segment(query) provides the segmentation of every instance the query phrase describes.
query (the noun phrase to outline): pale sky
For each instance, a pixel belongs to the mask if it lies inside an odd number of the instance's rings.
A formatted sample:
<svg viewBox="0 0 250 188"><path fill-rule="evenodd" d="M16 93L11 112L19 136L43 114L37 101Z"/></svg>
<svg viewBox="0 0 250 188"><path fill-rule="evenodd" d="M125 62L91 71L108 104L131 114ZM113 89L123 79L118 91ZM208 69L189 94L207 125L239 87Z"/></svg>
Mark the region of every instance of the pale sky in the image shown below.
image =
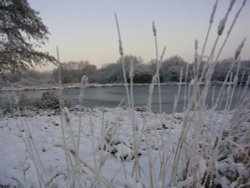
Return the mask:
<svg viewBox="0 0 250 188"><path fill-rule="evenodd" d="M159 51L166 45L166 52L165 59L175 55L179 55L187 61L192 62L194 55L194 40L198 38L199 44L199 50L201 50L205 37L212 8L215 0L28 0L32 8L40 12L40 16L49 29L50 33L48 42L40 50L49 52L52 55L56 56L56 46L59 47L61 61L74 61L87 60L98 67L108 63L116 62L119 57L118 48L118 39L114 16L115 11L118 16L123 43L124 53L142 57L145 62L147 62L155 57L154 42L152 31L152 21L154 20L157 28L158 36ZM250 2L247 2L229 39L221 58L225 58L232 57L236 49L244 37L248 37L241 56L242 59L250 59ZM215 17L215 23L213 26L210 41L210 45L214 42L218 24L224 15L228 7L229 0L219 0L218 8ZM223 39L230 24L236 12L239 8L243 0L237 0L232 12L229 17L224 34ZM209 50L205 53L209 55Z"/></svg>

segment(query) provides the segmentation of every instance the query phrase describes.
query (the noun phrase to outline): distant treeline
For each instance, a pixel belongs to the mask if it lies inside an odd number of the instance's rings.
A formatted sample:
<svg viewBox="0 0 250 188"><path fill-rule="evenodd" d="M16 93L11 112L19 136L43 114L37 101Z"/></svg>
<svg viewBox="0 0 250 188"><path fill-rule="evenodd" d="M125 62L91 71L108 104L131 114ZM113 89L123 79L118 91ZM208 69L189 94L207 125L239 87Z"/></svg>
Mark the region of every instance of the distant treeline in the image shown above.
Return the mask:
<svg viewBox="0 0 250 188"><path fill-rule="evenodd" d="M92 83L123 83L123 78L121 62L120 58L116 63L109 63L98 69L95 65L91 64L87 61L83 61L77 62L73 61L67 62L61 64L61 75L62 83L79 83L83 75L88 76L89 82ZM33 70L25 71L27 72L18 71L10 73L2 73L0 77L1 86L16 83L23 85L28 85L52 83L58 83L59 73L59 68L57 68L49 72L41 72ZM196 66L195 64L191 64L187 62L179 56L173 56L163 61L160 70L160 76L161 82L179 82L181 68L183 72L182 82L187 78L188 83L193 77ZM128 80L129 82L129 73L132 65L133 67L133 83L150 83L156 70L156 61L152 60L146 63L139 57L129 55L124 57L124 61ZM218 63L212 77L212 81L224 81L227 73L233 61L232 59L225 59ZM240 62L239 75L239 81L245 82L250 74L250 60L245 60ZM231 74L235 75L237 71L237 64L231 69ZM201 74L204 64L205 63L201 63L199 73Z"/></svg>

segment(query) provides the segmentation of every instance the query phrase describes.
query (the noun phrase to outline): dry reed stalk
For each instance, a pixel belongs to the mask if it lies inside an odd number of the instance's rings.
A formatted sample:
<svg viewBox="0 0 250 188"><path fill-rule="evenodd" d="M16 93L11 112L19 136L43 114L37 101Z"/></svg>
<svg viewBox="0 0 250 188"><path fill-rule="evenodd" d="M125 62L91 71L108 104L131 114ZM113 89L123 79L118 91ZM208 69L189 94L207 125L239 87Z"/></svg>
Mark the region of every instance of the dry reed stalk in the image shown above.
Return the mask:
<svg viewBox="0 0 250 188"><path fill-rule="evenodd" d="M119 48L120 57L122 66L123 76L125 88L126 89L127 101L130 108L131 108L131 103L129 91L128 86L126 72L124 60L124 53L122 43L120 30L118 18L116 13L114 13L115 20L117 29L118 36Z"/></svg>
<svg viewBox="0 0 250 188"><path fill-rule="evenodd" d="M218 54L217 52L216 60L216 62L219 58L221 54L221 52L222 52L225 45L226 44L229 37L235 25L235 22L236 24L238 17L239 19L240 13L241 13L243 9L246 4L247 0L243 0L242 4L238 11L236 13L234 19L231 24L227 32L227 34L220 48Z"/></svg>
<svg viewBox="0 0 250 188"><path fill-rule="evenodd" d="M177 182L176 183L176 179L179 163L179 162L183 148L185 142L189 131L192 126L190 125L192 121L189 118L191 107L191 106L195 105L195 110L196 110L200 109L202 113L206 108L206 100L209 87L210 89L211 76L214 70L216 63L217 62L213 62L213 59L217 44L221 35L222 35L228 16L232 9L235 2L236 1L231 1L225 16L224 17L221 21L218 27L217 36L211 51L207 62L206 65L210 65L207 67L205 66L202 73L200 80L201 82L204 77L205 81L205 87L202 92L201 99L201 103L196 101L195 99L199 99L199 93L198 88L199 90L197 75L196 78L196 82L193 86L197 89L196 90L193 94L192 99L193 100L189 101L188 107L185 113L184 121L183 125L183 129L181 133L179 141L177 146L174 160L174 164L173 168L171 181L170 185L175 186ZM207 40L206 38L204 46L203 44L202 54L204 51L206 44ZM197 135L201 130L201 125L196 125L199 129ZM213 15L216 8L214 8L212 12L212 16ZM193 144L197 142L196 140L193 140ZM208 33L210 32L208 29ZM214 7L217 6L216 4Z"/></svg>
<svg viewBox="0 0 250 188"><path fill-rule="evenodd" d="M73 181L73 174L70 173L72 172L71 170L72 164L70 163L69 152L68 154L66 147L67 149L66 138L64 126L64 112L63 110L64 106L64 102L62 94L63 87L62 85L61 68L62 70L60 59L59 49L60 48L56 47L57 57L58 66L59 70L59 98L60 114L61 129L63 141L63 148L65 156L67 166L68 182L67 180L68 187L72 186L74 184Z"/></svg>
<svg viewBox="0 0 250 188"><path fill-rule="evenodd" d="M154 87L157 83L158 87L158 91L159 107L160 121L162 125L162 99L161 92L160 77L159 72L165 53L166 47L164 47L161 56L159 60L158 53L157 32L154 21L153 23L152 21L152 29L154 38L155 46L156 66L156 71L152 78L152 81L149 86L149 93L147 101L147 113L148 121L146 124L146 128L147 130L146 137L147 153L149 169L150 185L151 187L155 187L155 163L152 154L152 147L151 149L152 141L152 131L150 125L152 125L151 118L152 120L152 101L154 89ZM160 153L159 151L159 156L162 160L161 163L165 166L165 163L163 164L163 160L165 159L165 152L163 149ZM162 186L164 181L165 183L165 177L162 177L158 180L160 180L160 184L162 184ZM161 167L160 174L165 174L163 167ZM163 133L161 133L161 140L163 146Z"/></svg>
<svg viewBox="0 0 250 188"><path fill-rule="evenodd" d="M239 57L241 53L241 51L244 45L246 38L243 39L243 40L237 48L235 52L235 54L238 54L234 56L236 57L235 58L229 69L223 82L218 95L216 99L215 105L213 106L213 110L214 110L220 106L220 103L222 95L229 78L230 78L230 75L233 68L236 64L238 64L237 69L237 77L239 73L239 69L240 63Z"/></svg>
<svg viewBox="0 0 250 188"><path fill-rule="evenodd" d="M134 158L134 162L132 170L132 176L135 176L136 182L139 182L140 176L140 172L139 155L139 151L140 147L138 127L135 116L134 105L134 96L133 87L134 69L134 64L133 60L131 60L130 65L129 77L130 79L130 91L131 103L131 107L129 110L130 116L130 120L132 125L133 137L133 142Z"/></svg>
<svg viewBox="0 0 250 188"><path fill-rule="evenodd" d="M218 0L216 0L214 4L213 9L210 16L209 25L205 39L202 49L201 53L200 60L201 61L204 55L206 47L208 41L209 35L210 34L214 19L214 18L216 11L218 3Z"/></svg>
<svg viewBox="0 0 250 188"><path fill-rule="evenodd" d="M235 3L235 0L231 0L229 4L229 6L226 12L224 17L223 17L219 23L217 30L217 37L213 44L213 46L211 50L210 54L206 63L204 67L201 75L200 80L201 82L204 78L206 82L205 83L207 86L210 82L210 80L214 69L217 62L218 61L214 61L214 54L216 50L217 45L221 36L222 36L227 20L230 13ZM209 87L204 87L206 88L202 94L204 98L206 98Z"/></svg>

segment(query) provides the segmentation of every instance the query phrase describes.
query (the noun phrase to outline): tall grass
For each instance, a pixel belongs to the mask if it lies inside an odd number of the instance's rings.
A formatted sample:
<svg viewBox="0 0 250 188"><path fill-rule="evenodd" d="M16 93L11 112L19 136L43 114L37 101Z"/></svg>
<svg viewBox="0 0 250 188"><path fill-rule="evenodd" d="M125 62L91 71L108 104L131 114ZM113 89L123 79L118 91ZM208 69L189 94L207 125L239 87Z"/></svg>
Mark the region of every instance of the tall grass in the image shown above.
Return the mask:
<svg viewBox="0 0 250 188"><path fill-rule="evenodd" d="M159 59L158 53L157 30L154 21L152 27L155 47L156 71L149 86L149 90L145 120L141 125L138 121L134 105L134 94L133 87L134 65L131 61L129 74L130 86L127 82L126 68L123 58L124 54L118 18L115 12L114 16L118 34L119 50L128 106L128 115L131 126L133 142L132 147L133 164L130 173L126 158L119 153L120 167L119 171L123 171L125 181L121 182L115 176L111 179L106 178L102 171L116 143L124 143L117 139L119 128L119 116L115 117L115 124L109 124L105 118L104 109L101 116L101 131L98 137L93 125L90 130L90 135L93 158L91 164L80 152L81 148L80 141L83 135L81 132L84 127L83 118L85 112L84 105L84 93L87 87L88 81L87 77L83 76L79 98L80 110L78 127L74 128L71 123L70 113L63 103L61 78L59 78L60 91L61 129L63 144L59 146L64 150L66 165L66 187L128 187L133 183L132 187L207 187L222 186L220 178L227 177L227 182L232 181L218 165L224 166L224 159L228 158L225 150L230 147L231 156L236 160L227 163L236 166L237 161L245 165L249 165L249 140L250 130L249 125L245 125L250 116L250 106L248 93L249 77L246 84L237 95L238 107L231 113L232 99L235 95L235 88L239 82L240 54L245 42L244 38L235 52L235 58L228 72L217 97L213 96L213 105L209 109L207 104L208 92L211 88L211 78L219 57L242 10L246 3L244 0L229 28L221 47L217 51L217 46L225 28L228 17L236 1L230 1L228 8L218 27L217 36L201 74L200 69L215 16L218 4L216 0L209 21L209 25L199 58L198 43L196 39L194 51L195 56L192 83L188 83L187 79L189 70L188 65L185 72L181 69L177 94L174 101L173 110L167 129L163 118L160 76L160 69L165 53L165 46ZM43 169L43 164L32 138L29 128L26 123L22 121L25 130L24 141L31 157L35 165L40 187L52 187L51 183L56 177L48 177ZM172 136L171 128L176 120L174 116L179 102L181 89L184 89L184 107L182 128L176 145ZM158 85L159 121L161 127L160 131L156 129L153 119L156 115L151 111L154 88ZM146 143L146 149L147 167L142 166L140 157L143 139ZM223 118L232 114L230 125L225 125L223 121L218 121L218 109L222 109ZM242 180L242 176L234 183L240 186L249 185L249 180ZM231 71L237 65L237 72L233 76ZM58 64L60 66L59 52L57 48ZM245 132L240 131L237 127L246 128ZM229 79L233 85L227 85ZM100 152L95 151L99 145ZM239 156L233 152L238 151ZM219 122L216 126L213 122ZM184 88L181 87L184 81ZM225 100L225 90L227 91ZM205 85L201 86L202 81Z"/></svg>
<svg viewBox="0 0 250 188"><path fill-rule="evenodd" d="M174 165L172 173L171 186L172 188L178 184L178 172L180 162L185 155L186 161L184 180L190 178L191 183L189 184L197 187L204 186L204 182L210 181L207 185L212 185L213 177L212 175L206 177L206 181L202 181L204 174L197 174L198 171L203 168L199 158L204 159L208 159L212 157L217 162L216 156L212 153L215 151L206 146L206 142L213 143L217 142L208 133L208 131L204 131L203 127L206 122L206 115L215 115L218 105L223 99L221 94L224 89L225 85L228 80L228 76L232 73L230 69L221 87L220 93L211 111L208 111L206 102L207 100L208 91L211 86L211 77L214 71L215 66L218 62L218 58L222 50L225 45L238 16L246 2L244 1L231 25L226 37L221 47L215 60L214 61L214 56L218 42L224 30L226 22L235 2L236 1L231 1L224 17L219 24L216 39L211 50L210 55L205 65L200 78L198 76L199 64L202 58L198 59L196 55L194 61L197 65L196 73L194 79L193 91L190 97L188 107L184 114L183 130L182 130L178 144L175 152ZM238 83L238 70L234 78L233 89L231 89L229 85L227 89L228 92L224 109L224 113L228 113L230 108L235 87ZM211 15L210 24L202 50L202 55L204 53L210 30L217 5L217 1L216 1ZM207 160L205 165L208 165L206 171L215 171L216 169L215 164L209 164L209 160ZM236 50L235 61L238 61L238 54L240 54L240 50L244 44L245 39ZM218 131L222 134L225 129L225 125L221 125ZM204 88L200 88L199 81L201 81L204 80L205 84ZM199 152L199 147L203 147L204 153ZM212 128L212 122L209 122L207 126ZM195 54L197 54L197 43L195 46ZM186 149L186 145L187 142L191 143ZM193 172L197 177L192 176ZM237 69L239 68L239 63ZM233 68L234 62L232 66Z"/></svg>

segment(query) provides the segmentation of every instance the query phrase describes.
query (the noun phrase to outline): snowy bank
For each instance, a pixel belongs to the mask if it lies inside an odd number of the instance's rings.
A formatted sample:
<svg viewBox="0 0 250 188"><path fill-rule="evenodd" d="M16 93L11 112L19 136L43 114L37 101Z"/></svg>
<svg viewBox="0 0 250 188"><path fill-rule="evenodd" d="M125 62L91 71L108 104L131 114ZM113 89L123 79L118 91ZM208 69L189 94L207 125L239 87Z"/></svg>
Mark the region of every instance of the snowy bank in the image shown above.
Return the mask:
<svg viewBox="0 0 250 188"><path fill-rule="evenodd" d="M44 183L47 187L68 187L70 179L69 168L73 168L75 163L81 167L80 179L72 179L87 187L94 185L98 187L141 187L150 185L150 177L149 169L153 167L155 186L162 182L165 186L169 186L173 169L174 154L183 128L184 114L162 115L144 112L135 112L118 108L96 108L91 110L65 112L65 116L63 116L63 127L60 115L56 115L52 112L46 111L39 115L32 113L28 115L20 117L2 117L0 121L0 138L1 142L0 149L0 186L35 187L39 187L39 181ZM226 151L220 149L220 156L215 156L218 161L214 161L217 165L217 169L214 169L215 180L217 184L231 185L229 184L241 185L249 183L249 161L244 163L244 153L238 156L237 161L233 152L238 151L239 154L246 151L237 147L229 149L229 144ZM206 145L210 144L209 148L214 147L214 143L209 143L204 140L197 154L199 160L195 176L189 176L184 179L183 174L187 166L187 162L184 156L180 158L180 163L178 173L178 187L187 187L196 177L200 176L205 177L209 171L209 159L204 158L202 149L204 149ZM233 112L228 114L220 113L213 114L206 112L207 116L206 121L203 127L206 134L216 138L221 138L219 129L221 125L228 127L233 116ZM139 160L140 174L138 177L134 176L135 160ZM76 138L79 138L79 160L75 160L74 156L76 156L75 150ZM65 157L65 144L67 149L71 156L69 158ZM190 143L186 143L191 151L191 146L192 139L189 137ZM139 140L135 141L134 134L138 134ZM249 121L243 125L249 129ZM133 143L138 143L139 149L135 150L136 144ZM135 122L130 121L133 114ZM62 126L64 129L64 140L62 133ZM164 170L164 182L162 176L162 170ZM166 168L162 169L161 164L164 164ZM132 127L136 124L136 132ZM239 135L245 133L238 130ZM224 139L228 138L225 132ZM189 116L194 116L195 112ZM230 177L234 176L234 181ZM165 160L161 160L163 156ZM78 177L76 174L74 178Z"/></svg>

